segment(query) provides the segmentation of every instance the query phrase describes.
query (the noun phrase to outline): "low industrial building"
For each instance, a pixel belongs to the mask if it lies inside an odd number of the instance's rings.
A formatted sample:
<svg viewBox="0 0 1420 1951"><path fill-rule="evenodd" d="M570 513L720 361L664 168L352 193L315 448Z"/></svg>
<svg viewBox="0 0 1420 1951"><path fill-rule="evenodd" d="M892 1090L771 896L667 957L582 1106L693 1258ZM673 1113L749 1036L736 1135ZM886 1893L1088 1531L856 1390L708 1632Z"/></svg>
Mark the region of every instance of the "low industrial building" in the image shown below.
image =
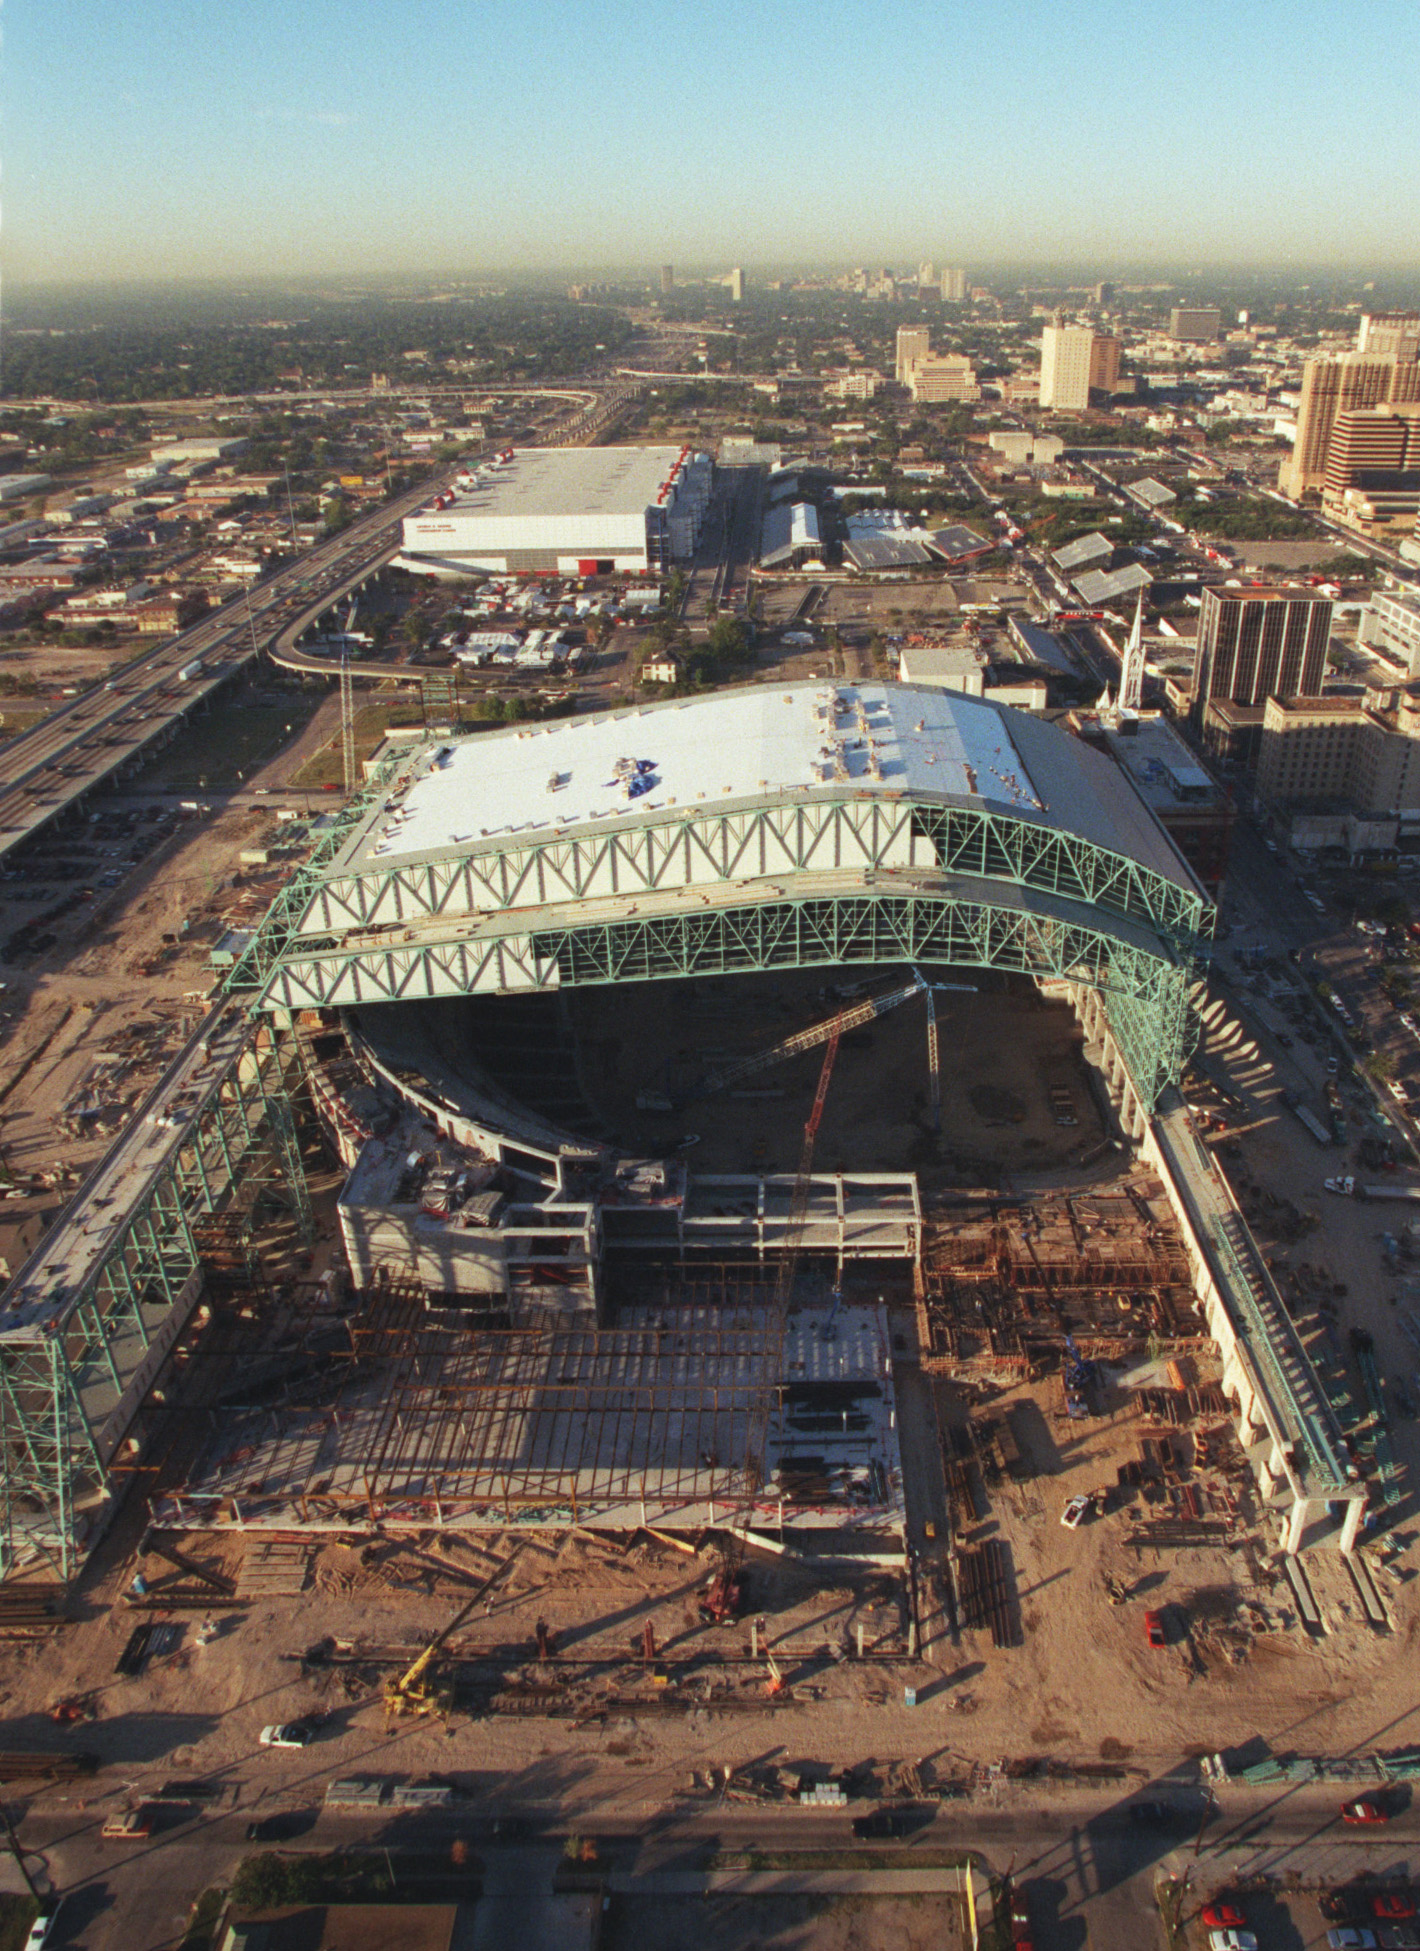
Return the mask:
<svg viewBox="0 0 1420 1951"><path fill-rule="evenodd" d="M1073 577L1073 586L1083 601L1092 606L1103 605L1134 594L1151 586L1153 577L1139 563L1128 563L1117 569L1108 571L1091 569Z"/></svg>
<svg viewBox="0 0 1420 1951"><path fill-rule="evenodd" d="M770 506L765 515L762 531L759 558L760 566L767 569L800 568L813 561L822 567L822 543L818 509L809 502L782 502Z"/></svg>
<svg viewBox="0 0 1420 1951"><path fill-rule="evenodd" d="M1052 554L1052 561L1062 575L1072 579L1077 572L1098 567L1110 561L1114 555L1115 544L1097 531L1078 537Z"/></svg>
<svg viewBox="0 0 1420 1951"><path fill-rule="evenodd" d="M403 564L433 573L484 571L565 574L658 573L693 556L712 491L713 465L709 457L682 446L523 450L476 474L461 475L454 488L403 521Z"/></svg>

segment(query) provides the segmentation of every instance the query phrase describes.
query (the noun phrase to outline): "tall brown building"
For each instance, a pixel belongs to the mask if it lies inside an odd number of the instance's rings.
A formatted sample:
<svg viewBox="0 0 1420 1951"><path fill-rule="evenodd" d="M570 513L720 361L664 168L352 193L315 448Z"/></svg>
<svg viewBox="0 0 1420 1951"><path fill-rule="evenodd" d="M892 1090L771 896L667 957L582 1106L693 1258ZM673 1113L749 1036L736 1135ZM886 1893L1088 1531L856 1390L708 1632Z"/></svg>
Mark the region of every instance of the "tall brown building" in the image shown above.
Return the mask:
<svg viewBox="0 0 1420 1951"><path fill-rule="evenodd" d="M1333 428L1338 415L1374 407L1420 401L1420 315L1367 315L1362 318L1356 351L1315 356L1305 362L1298 414L1297 436L1292 454L1279 469L1279 487L1295 499L1323 485Z"/></svg>
<svg viewBox="0 0 1420 1951"><path fill-rule="evenodd" d="M1348 487L1358 484L1365 474L1420 471L1420 401L1400 405L1347 410L1336 415L1328 448L1323 490L1327 497L1340 494Z"/></svg>
<svg viewBox="0 0 1420 1951"><path fill-rule="evenodd" d="M1290 698L1320 695L1332 622L1333 600L1314 590L1285 585L1237 590L1205 588L1201 596L1193 707L1194 718L1201 725L1210 703L1223 700L1246 706L1260 706L1270 697Z"/></svg>
<svg viewBox="0 0 1420 1951"><path fill-rule="evenodd" d="M1121 343L1118 338L1107 334L1095 333L1091 348L1089 385L1091 391L1099 391L1112 395L1117 389L1120 367Z"/></svg>

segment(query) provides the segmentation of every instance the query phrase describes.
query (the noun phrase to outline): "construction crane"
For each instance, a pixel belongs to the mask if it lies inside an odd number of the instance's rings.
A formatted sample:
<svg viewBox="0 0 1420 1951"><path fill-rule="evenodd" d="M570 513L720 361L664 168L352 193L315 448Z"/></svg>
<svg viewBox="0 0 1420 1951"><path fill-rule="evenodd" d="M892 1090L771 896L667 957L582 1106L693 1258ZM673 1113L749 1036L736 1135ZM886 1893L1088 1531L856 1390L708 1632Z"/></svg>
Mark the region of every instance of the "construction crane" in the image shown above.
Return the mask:
<svg viewBox="0 0 1420 1951"><path fill-rule="evenodd" d="M439 1650L464 1623L500 1580L509 1572L521 1553L520 1545L473 1593L435 1637L423 1649L406 1671L386 1683L384 1701L387 1720L401 1716L448 1712L453 1689L437 1685L434 1669Z"/></svg>
<svg viewBox="0 0 1420 1951"><path fill-rule="evenodd" d="M769 1425L782 1371L784 1338L811 1195L814 1150L845 1020L858 1014L850 1009L829 1024L826 1049L813 1104L804 1129L804 1138L771 1305L759 1381L749 1409L742 1495L743 1523L729 1522L729 1543L723 1562L700 1605L701 1616L709 1623L722 1624L736 1617L744 1588L740 1569L746 1542L745 1525L764 1482Z"/></svg>
<svg viewBox="0 0 1420 1951"><path fill-rule="evenodd" d="M935 999L935 992L950 992L976 993L975 985L935 983L928 982L918 969L913 968L913 976L925 995L927 1018L927 1032L930 1106L933 1130L939 1132L941 1128L941 1100L939 1043Z"/></svg>
<svg viewBox="0 0 1420 1951"><path fill-rule="evenodd" d="M783 1062L872 1021L911 999L927 986L923 978L915 972L912 983L863 1001L795 1034L766 1050L710 1074L701 1082L694 1095L699 1097L729 1088L748 1076Z"/></svg>

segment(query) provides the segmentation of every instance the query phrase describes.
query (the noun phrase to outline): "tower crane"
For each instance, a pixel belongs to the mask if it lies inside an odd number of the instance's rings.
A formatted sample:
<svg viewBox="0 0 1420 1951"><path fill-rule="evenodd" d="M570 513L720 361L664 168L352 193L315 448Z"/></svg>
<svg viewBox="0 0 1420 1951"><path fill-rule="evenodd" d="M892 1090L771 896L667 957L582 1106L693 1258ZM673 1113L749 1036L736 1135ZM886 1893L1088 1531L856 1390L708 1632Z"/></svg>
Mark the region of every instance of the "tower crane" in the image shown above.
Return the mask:
<svg viewBox="0 0 1420 1951"><path fill-rule="evenodd" d="M742 1590L740 1568L746 1543L745 1526L764 1482L769 1426L779 1386L789 1306L794 1286L811 1195L814 1152L845 1019L858 1014L853 1010L843 1012L828 1025L826 1049L813 1104L806 1121L798 1171L794 1183L787 1226L769 1312L768 1331L761 1360L761 1370L748 1412L740 1522L730 1519L729 1542L723 1561L701 1605L701 1616L709 1623L721 1624L737 1616Z"/></svg>

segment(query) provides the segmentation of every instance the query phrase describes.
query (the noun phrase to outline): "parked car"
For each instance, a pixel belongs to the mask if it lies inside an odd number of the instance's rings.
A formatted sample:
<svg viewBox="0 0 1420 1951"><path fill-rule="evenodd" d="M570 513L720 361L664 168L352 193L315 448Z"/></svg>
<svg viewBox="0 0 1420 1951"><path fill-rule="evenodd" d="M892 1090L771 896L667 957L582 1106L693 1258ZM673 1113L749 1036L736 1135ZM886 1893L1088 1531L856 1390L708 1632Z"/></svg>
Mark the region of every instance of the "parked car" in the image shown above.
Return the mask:
<svg viewBox="0 0 1420 1951"><path fill-rule="evenodd" d="M1327 1931L1327 1941L1330 1951L1375 1951L1377 1940L1375 1934L1367 1927L1339 1926Z"/></svg>
<svg viewBox="0 0 1420 1951"><path fill-rule="evenodd" d="M259 1739L259 1744L265 1747L285 1749L301 1748L311 1742L313 1731L307 1723L298 1721L290 1723L269 1725L262 1730Z"/></svg>
<svg viewBox="0 0 1420 1951"><path fill-rule="evenodd" d="M1078 1528L1092 1508L1092 1501L1089 1496L1081 1494L1070 1498L1062 1511L1060 1521L1065 1528L1073 1529Z"/></svg>
<svg viewBox="0 0 1420 1951"><path fill-rule="evenodd" d="M1209 1927L1224 1927L1241 1928L1245 1926L1246 1920L1244 1914L1233 1902L1220 1900L1203 1908L1200 1914L1202 1923Z"/></svg>
<svg viewBox="0 0 1420 1951"><path fill-rule="evenodd" d="M140 1840L150 1838L152 1831L152 1821L149 1812L141 1807L109 1818L102 1825L101 1836L106 1839Z"/></svg>
<svg viewBox="0 0 1420 1951"><path fill-rule="evenodd" d="M1390 1808L1374 1796L1358 1798L1342 1805L1340 1813L1343 1822L1349 1824L1383 1824L1390 1820Z"/></svg>
<svg viewBox="0 0 1420 1951"><path fill-rule="evenodd" d="M1210 1931L1208 1940L1210 1951L1258 1951L1258 1941L1255 1935L1249 1931L1231 1928Z"/></svg>
<svg viewBox="0 0 1420 1951"><path fill-rule="evenodd" d="M1405 1920L1417 1917L1416 1901L1406 1892L1387 1891L1374 1896L1372 1900L1372 1914L1379 1919Z"/></svg>
<svg viewBox="0 0 1420 1951"><path fill-rule="evenodd" d="M61 1900L53 1895L40 1899L38 1912L24 1941L23 1951L40 1951L48 1942L58 1914Z"/></svg>
<svg viewBox="0 0 1420 1951"><path fill-rule="evenodd" d="M1165 1647L1168 1642L1162 1611L1150 1610L1144 1613L1144 1627L1146 1639L1149 1646L1157 1648Z"/></svg>

